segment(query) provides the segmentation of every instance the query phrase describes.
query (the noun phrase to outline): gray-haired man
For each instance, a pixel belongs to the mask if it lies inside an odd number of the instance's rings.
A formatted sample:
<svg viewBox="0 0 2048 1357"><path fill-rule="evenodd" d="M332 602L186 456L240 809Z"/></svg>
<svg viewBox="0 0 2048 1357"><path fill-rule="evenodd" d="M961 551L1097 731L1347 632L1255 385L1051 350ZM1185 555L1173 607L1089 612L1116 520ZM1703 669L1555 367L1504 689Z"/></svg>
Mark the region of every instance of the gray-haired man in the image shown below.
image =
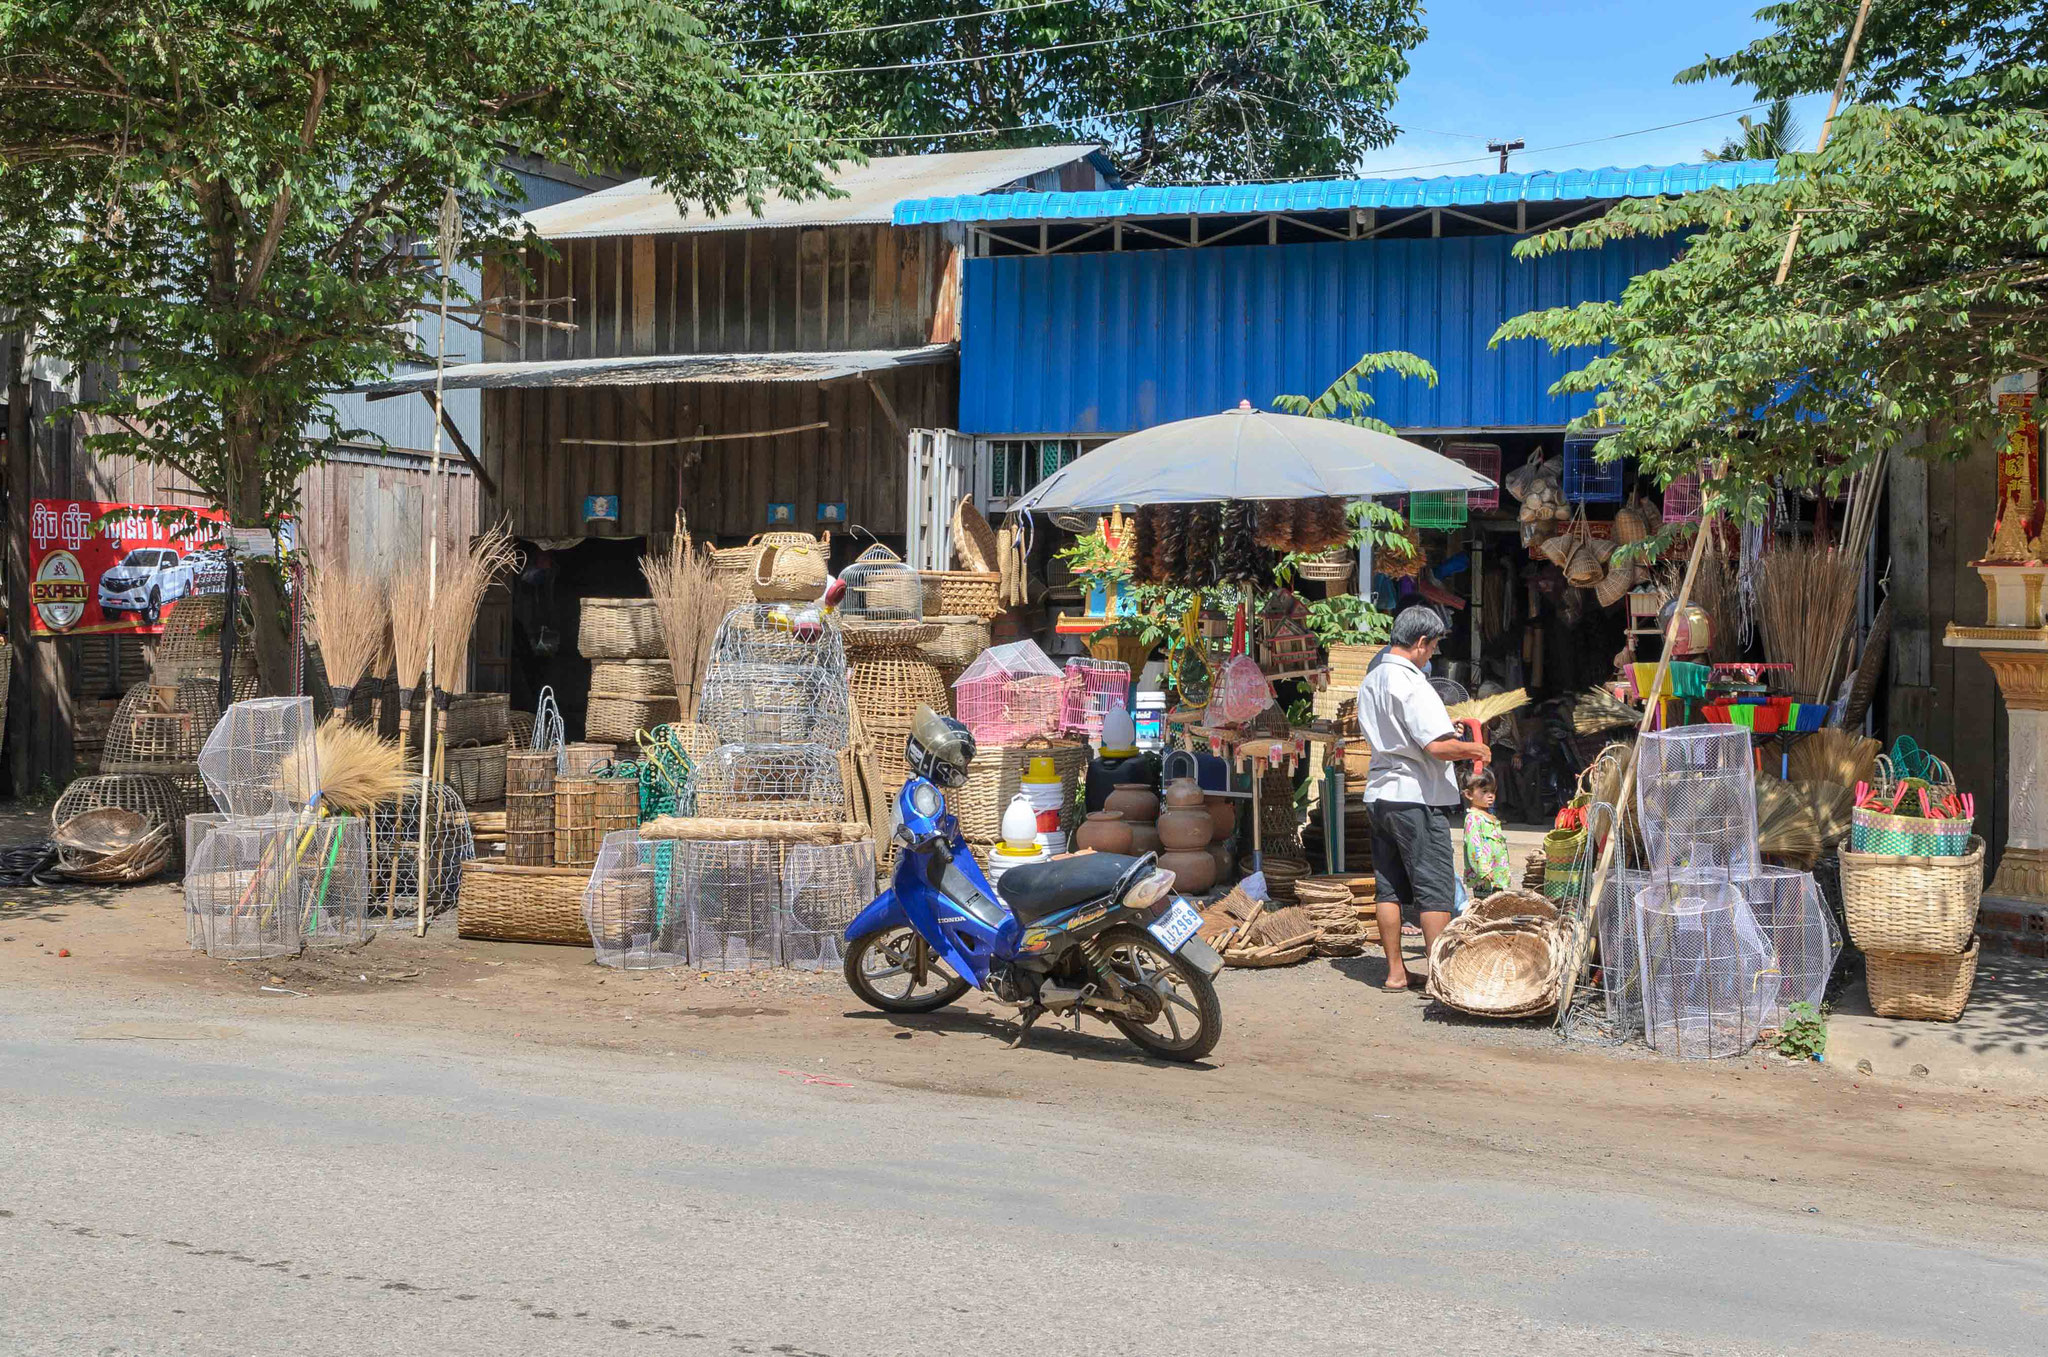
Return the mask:
<svg viewBox="0 0 2048 1357"><path fill-rule="evenodd" d="M1388 967L1387 990L1405 990L1411 985L1399 945L1404 915L1420 923L1427 947L1450 921L1456 890L1456 872L1449 816L1459 801L1454 761L1488 757L1485 745L1460 739L1443 703L1424 674L1448 628L1435 609L1418 604L1402 611L1393 622L1389 645L1374 659L1359 687L1356 712L1361 734L1373 753L1364 798L1370 807L1378 925Z"/></svg>

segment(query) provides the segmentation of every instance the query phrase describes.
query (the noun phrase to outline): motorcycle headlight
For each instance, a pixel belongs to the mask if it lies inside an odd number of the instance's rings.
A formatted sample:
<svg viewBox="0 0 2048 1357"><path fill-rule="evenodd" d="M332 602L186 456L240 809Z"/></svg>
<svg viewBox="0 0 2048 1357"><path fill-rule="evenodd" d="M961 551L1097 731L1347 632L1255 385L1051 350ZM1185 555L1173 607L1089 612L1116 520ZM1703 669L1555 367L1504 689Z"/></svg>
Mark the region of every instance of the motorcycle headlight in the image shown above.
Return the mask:
<svg viewBox="0 0 2048 1357"><path fill-rule="evenodd" d="M936 788L929 783L922 783L912 790L910 799L914 810L922 817L929 818L938 814L943 807L942 799Z"/></svg>
<svg viewBox="0 0 2048 1357"><path fill-rule="evenodd" d="M1131 886L1121 903L1126 907L1136 910L1144 910L1155 904L1169 894L1175 883L1175 875L1170 869L1156 868Z"/></svg>

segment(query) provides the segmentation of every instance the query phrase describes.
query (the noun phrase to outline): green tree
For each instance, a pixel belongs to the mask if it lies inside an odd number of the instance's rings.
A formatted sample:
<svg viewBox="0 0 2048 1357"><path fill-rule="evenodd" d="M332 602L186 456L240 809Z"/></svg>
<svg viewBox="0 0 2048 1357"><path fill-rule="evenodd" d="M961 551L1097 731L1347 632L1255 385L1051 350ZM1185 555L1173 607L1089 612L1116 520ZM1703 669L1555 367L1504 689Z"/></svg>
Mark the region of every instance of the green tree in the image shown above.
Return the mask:
<svg viewBox="0 0 2048 1357"><path fill-rule="evenodd" d="M1705 150L1702 154L1711 161L1776 160L1798 149L1804 134L1792 113L1790 99L1781 98L1772 101L1761 120L1743 114L1738 121L1743 134L1725 139L1719 147Z"/></svg>
<svg viewBox="0 0 2048 1357"><path fill-rule="evenodd" d="M1100 140L1134 182L1229 181L1342 172L1363 149L1388 144L1396 131L1387 116L1411 49L1425 37L1419 0L886 0L714 0L714 23L734 37L733 58L754 75L830 117L833 128L875 155L1042 144L1053 140ZM856 67L889 69L810 75Z"/></svg>
<svg viewBox="0 0 2048 1357"><path fill-rule="evenodd" d="M536 155L585 171L633 167L679 195L724 204L780 186L801 194L823 187L815 162L826 148L767 84L738 82L696 17L666 0L356 0L322 5L258 0L0 0L0 241L0 310L39 330L45 349L74 363L118 366L111 396L94 404L90 447L177 468L244 526L272 527L295 509L298 474L342 438L322 398L419 354L407 325L436 292L438 267L430 246L443 197L453 187L463 206L466 263L508 258L520 227L503 205L520 201L508 154ZM250 572L259 666L273 691L288 673L280 578L265 568Z"/></svg>
<svg viewBox="0 0 2048 1357"><path fill-rule="evenodd" d="M1619 301L1534 312L1503 325L1494 342L1530 338L1596 355L1557 384L1557 392L1595 393L1595 409L1580 426L1621 425L1601 455L1637 457L1666 479L1725 458L1728 472L1709 493L1740 514L1758 509L1771 481L1834 487L1883 451L1925 431L1927 455L1960 455L2005 427L1989 389L2002 374L2048 364L2048 117L2023 101L2041 88L2044 4L1877 5L1852 84L1869 101L1844 108L1822 153L1784 156L1774 184L1621 204L1599 220L1524 241L1525 257L1634 237L1685 234L1688 245L1672 265L1634 279ZM1851 0L1809 0L1765 11L1782 29L1740 53L1683 73L1737 76L1772 98L1834 85L1856 6ZM1784 284L1775 281L1795 220L1801 231Z"/></svg>

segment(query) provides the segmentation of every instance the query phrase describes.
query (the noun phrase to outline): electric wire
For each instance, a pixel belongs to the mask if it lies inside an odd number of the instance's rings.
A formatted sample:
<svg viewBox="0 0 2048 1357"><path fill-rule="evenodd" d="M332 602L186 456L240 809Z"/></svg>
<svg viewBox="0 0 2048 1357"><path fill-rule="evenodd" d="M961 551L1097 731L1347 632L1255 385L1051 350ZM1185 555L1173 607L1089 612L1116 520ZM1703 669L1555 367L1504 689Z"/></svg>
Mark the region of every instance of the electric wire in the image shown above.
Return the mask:
<svg viewBox="0 0 2048 1357"><path fill-rule="evenodd" d="M779 42L792 42L815 38L879 33L944 23L958 22L992 16L1017 14L1077 2L1079 0L1034 0L1028 3L955 15L946 15L874 25L851 27L792 34L772 34L731 42L730 46L743 47Z"/></svg>

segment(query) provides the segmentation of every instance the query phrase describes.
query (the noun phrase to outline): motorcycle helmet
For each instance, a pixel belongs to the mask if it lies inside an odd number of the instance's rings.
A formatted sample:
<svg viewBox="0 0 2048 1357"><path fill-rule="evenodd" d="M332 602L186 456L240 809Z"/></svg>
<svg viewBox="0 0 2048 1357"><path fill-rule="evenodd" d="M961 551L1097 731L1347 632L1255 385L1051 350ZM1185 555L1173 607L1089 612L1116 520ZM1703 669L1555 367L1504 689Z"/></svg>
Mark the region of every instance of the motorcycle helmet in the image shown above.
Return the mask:
<svg viewBox="0 0 2048 1357"><path fill-rule="evenodd" d="M955 718L940 715L926 705L919 708L906 744L906 760L912 772L943 788L955 788L965 783L968 768L977 752L976 740L966 725Z"/></svg>

